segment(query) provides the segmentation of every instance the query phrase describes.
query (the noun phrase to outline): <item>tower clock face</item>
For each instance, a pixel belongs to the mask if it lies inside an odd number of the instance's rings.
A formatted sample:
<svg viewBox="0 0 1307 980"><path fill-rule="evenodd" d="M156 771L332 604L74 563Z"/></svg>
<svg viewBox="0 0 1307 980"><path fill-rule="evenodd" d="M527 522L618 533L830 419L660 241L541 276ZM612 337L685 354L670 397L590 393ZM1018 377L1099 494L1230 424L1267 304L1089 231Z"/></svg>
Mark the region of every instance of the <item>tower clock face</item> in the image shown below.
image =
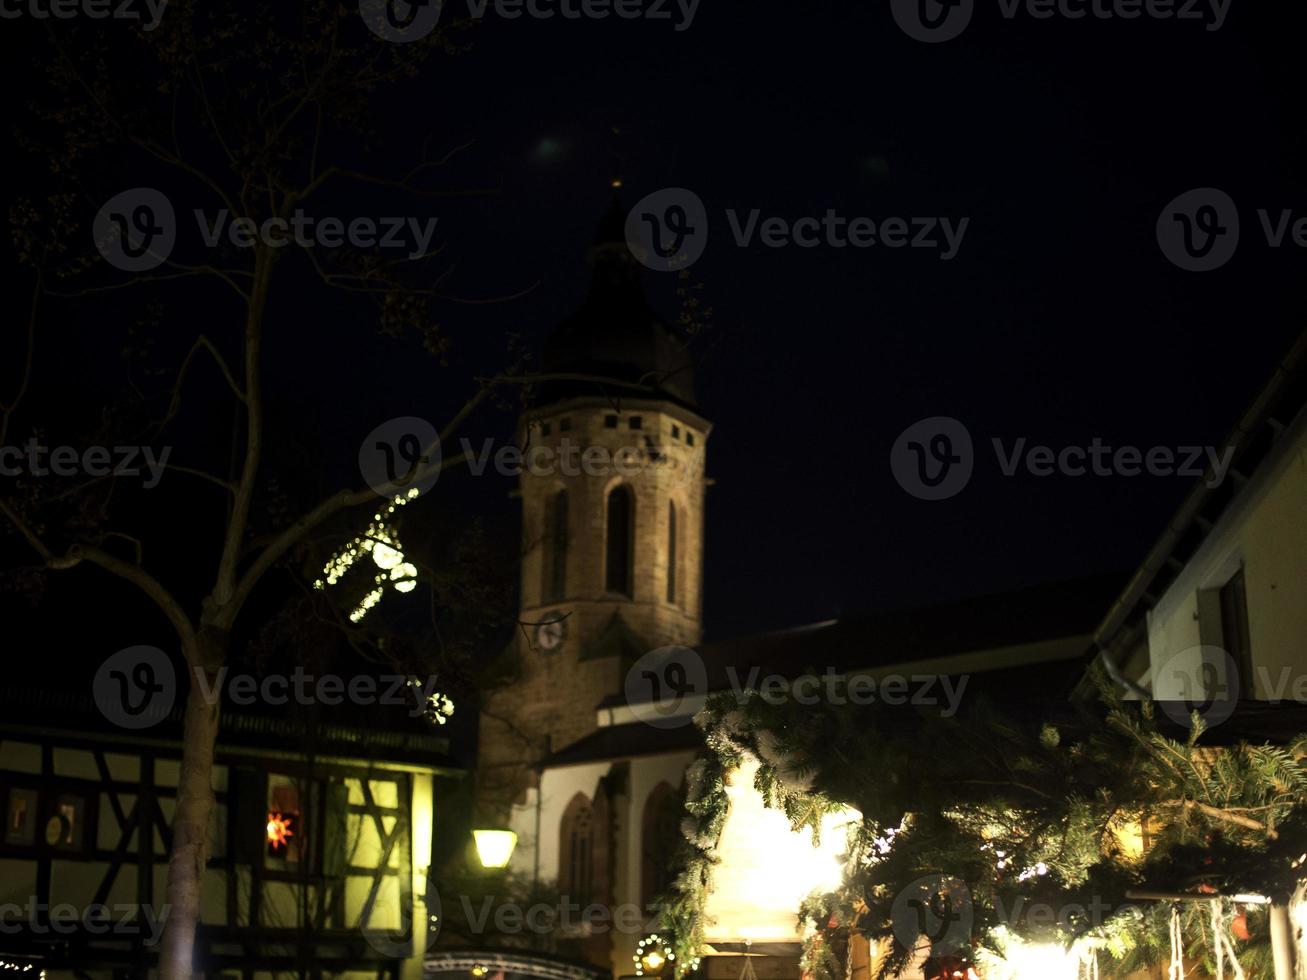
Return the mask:
<svg viewBox="0 0 1307 980"><path fill-rule="evenodd" d="M556 650L562 645L566 635L566 619L558 619L539 624L536 629L536 643L540 649L549 652Z"/></svg>

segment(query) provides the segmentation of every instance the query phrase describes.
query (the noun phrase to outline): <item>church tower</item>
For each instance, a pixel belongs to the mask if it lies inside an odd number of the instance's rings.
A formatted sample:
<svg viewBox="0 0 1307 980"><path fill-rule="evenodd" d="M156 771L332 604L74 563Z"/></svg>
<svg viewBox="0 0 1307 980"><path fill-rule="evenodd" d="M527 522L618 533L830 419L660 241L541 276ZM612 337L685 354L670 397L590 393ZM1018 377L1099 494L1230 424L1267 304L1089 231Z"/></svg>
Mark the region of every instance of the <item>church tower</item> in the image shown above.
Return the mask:
<svg viewBox="0 0 1307 980"><path fill-rule="evenodd" d="M525 448L520 490L523 534L519 626L494 687L483 696L478 753L478 799L484 818L506 819L511 805L523 805L535 781L534 764L596 731L596 708L605 698L623 695L627 667L642 654L666 644L698 645L701 633L706 444L711 426L696 410L688 353L650 309L640 285L640 269L624 241L624 212L615 200L591 248L592 284L583 308L550 333L539 372L556 377L541 384L519 422L518 443Z"/></svg>

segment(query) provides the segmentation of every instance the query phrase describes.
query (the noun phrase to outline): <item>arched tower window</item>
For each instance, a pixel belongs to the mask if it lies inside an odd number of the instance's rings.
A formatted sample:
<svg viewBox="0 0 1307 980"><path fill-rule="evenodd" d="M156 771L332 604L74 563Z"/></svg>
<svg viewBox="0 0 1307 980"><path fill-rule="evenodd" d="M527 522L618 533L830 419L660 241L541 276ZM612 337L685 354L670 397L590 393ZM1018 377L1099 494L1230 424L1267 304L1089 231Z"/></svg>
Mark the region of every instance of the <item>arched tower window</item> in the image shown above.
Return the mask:
<svg viewBox="0 0 1307 980"><path fill-rule="evenodd" d="M680 828L683 809L678 795L668 783L662 782L649 794L644 805L641 826L641 895L642 909L647 913L656 898L669 892L672 883L675 849L681 839Z"/></svg>
<svg viewBox="0 0 1307 980"><path fill-rule="evenodd" d="M678 577L678 525L676 504L672 501L668 501L667 576L666 601L674 605L677 601Z"/></svg>
<svg viewBox="0 0 1307 980"><path fill-rule="evenodd" d="M544 578L542 601L548 603L560 601L566 596L566 572L568 541L568 492L562 488L546 504L545 538L546 544Z"/></svg>
<svg viewBox="0 0 1307 980"><path fill-rule="evenodd" d="M564 895L583 906L590 904L595 891L595 867L596 831L593 807L590 802L583 794L577 793L567 806L560 824L560 859L559 882Z"/></svg>
<svg viewBox="0 0 1307 980"><path fill-rule="evenodd" d="M606 590L633 598L633 559L634 499L629 486L619 484L609 492L607 503L606 578Z"/></svg>

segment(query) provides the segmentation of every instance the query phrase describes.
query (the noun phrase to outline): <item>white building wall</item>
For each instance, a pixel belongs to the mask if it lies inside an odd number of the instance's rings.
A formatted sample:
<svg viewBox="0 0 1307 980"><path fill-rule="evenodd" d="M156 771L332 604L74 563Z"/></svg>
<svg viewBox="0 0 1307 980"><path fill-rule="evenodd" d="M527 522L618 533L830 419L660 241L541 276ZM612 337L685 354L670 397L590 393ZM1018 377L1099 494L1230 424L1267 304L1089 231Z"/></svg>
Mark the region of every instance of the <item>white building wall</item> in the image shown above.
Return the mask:
<svg viewBox="0 0 1307 980"><path fill-rule="evenodd" d="M1280 442L1216 524L1211 533L1147 617L1153 695L1162 700L1181 700L1186 678L1197 677L1202 655L1199 646L1219 646L1219 619L1213 636L1211 592L1224 586L1240 567L1244 569L1253 678L1240 678L1241 698L1307 700L1307 601L1302 584L1307 578L1307 412L1302 414L1281 436ZM1206 657L1224 675L1223 659L1209 651Z"/></svg>

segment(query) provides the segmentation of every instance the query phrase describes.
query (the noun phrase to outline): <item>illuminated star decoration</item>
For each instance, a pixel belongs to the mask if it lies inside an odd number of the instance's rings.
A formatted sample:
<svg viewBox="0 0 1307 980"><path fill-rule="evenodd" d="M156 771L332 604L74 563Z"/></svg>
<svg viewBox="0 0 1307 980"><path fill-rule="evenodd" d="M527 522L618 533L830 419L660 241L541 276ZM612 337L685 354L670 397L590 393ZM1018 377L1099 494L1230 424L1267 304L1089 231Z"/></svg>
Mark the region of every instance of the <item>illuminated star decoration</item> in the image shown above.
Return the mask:
<svg viewBox="0 0 1307 980"><path fill-rule="evenodd" d="M288 847L289 839L295 835L293 831L294 815L271 811L268 815L266 829L267 841L271 849L279 852L284 850Z"/></svg>

